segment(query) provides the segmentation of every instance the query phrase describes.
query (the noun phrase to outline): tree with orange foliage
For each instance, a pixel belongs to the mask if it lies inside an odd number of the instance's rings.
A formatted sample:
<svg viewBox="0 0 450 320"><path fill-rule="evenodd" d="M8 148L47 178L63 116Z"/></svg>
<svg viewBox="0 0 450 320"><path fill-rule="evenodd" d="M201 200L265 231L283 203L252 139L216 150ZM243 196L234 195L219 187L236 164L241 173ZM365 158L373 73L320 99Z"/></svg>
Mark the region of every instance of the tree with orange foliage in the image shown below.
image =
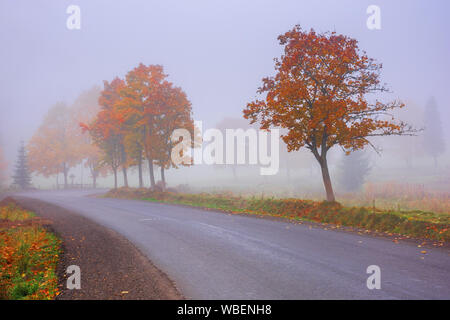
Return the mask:
<svg viewBox="0 0 450 320"><path fill-rule="evenodd" d="M118 92L124 85L124 81L116 77L111 83L104 81L104 87L99 98L99 103L101 108L93 122L89 124L83 123L79 124L84 130L89 132L94 144L100 148L103 152L102 163L108 165L111 169L114 175L114 187L117 188L117 170L122 164L125 184L127 185L126 165L124 163L124 151L123 140L124 142L123 117L116 111L116 103L120 98Z"/></svg>
<svg viewBox="0 0 450 320"><path fill-rule="evenodd" d="M161 166L161 176L165 185L165 177L164 170L176 166L171 160L171 153L174 143L170 140L173 129L182 128L187 129L193 133L194 127L192 116L191 104L182 90L166 80L167 75L163 71L163 66L153 65L146 66L140 63L139 66L128 72L124 81L117 78L110 83L104 81L104 89L100 95L99 102L101 108L95 120L91 124L80 123L84 130L88 130L94 142L104 153L104 161L111 167L115 177L115 187L117 187L117 167L121 165L124 173L125 186L128 186L126 172L128 166L137 165L139 172L139 186L143 188L142 168L143 156L148 159L151 187L155 187L154 164Z"/></svg>
<svg viewBox="0 0 450 320"><path fill-rule="evenodd" d="M381 93L389 90L380 83L379 76L382 65L377 63L358 48L357 40L333 32L317 33L312 29L308 32L304 31L297 25L293 29L278 37L280 44L284 46L284 55L275 60L276 76L262 79L263 85L258 89L258 94L266 94L265 99L250 102L244 110L244 117L260 124L262 129L273 127L286 128L287 132L282 137L289 151L297 150L302 147L308 148L320 164L324 184L328 201L336 201L328 169L327 153L332 146L339 145L348 153L372 145L368 137L413 134L415 130L402 121L396 122L390 114L391 110L404 107L403 103L396 101L384 103L377 100L368 101L367 94Z"/></svg>
<svg viewBox="0 0 450 320"><path fill-rule="evenodd" d="M148 161L151 187L155 186L154 170L153 166L157 155L157 145L158 137L157 132L160 127L158 121L164 107L164 88L169 83L164 79L168 76L163 72L163 67L159 65L153 65L145 66L143 63L126 74L126 85L120 90L121 99L117 106L118 113L123 117L129 133L133 134L135 138L136 146L141 146ZM138 152L138 156L137 160L142 161Z"/></svg>
<svg viewBox="0 0 450 320"><path fill-rule="evenodd" d="M173 87L171 83L166 83L163 87L163 93L162 110L156 121L157 126L156 131L157 137L156 141L157 143L155 155L156 164L161 168L161 178L164 188L166 184L165 170L171 168L169 167L177 168L177 166L171 159L172 150L175 144L171 139L172 132L176 129L187 129L191 134L192 137L194 133L194 123L192 117L192 111L191 104L187 97L186 93L179 87Z"/></svg>
<svg viewBox="0 0 450 320"><path fill-rule="evenodd" d="M143 175L143 163L144 159L142 138L138 130L134 130L129 128L126 132L124 139L125 152L126 152L129 165L132 166L137 166L138 170L139 188L144 188Z"/></svg>
<svg viewBox="0 0 450 320"><path fill-rule="evenodd" d="M81 123L91 123L95 118L100 109L98 102L101 90L98 86L95 86L90 89L81 93L72 106L71 110L73 121L77 124L77 130L74 131L79 145L79 151L81 155L84 167L88 168L91 174L93 187L96 188L97 183L97 179L100 175L105 176L107 172L106 167L102 165L102 154L100 148L92 142L92 137L88 134L84 133L82 127L78 126Z"/></svg>
<svg viewBox="0 0 450 320"><path fill-rule="evenodd" d="M57 178L60 172L64 177L64 187L67 188L68 184L68 173L70 169L78 164L81 160L82 156L78 148L78 141L75 133L78 129L76 125L72 120L70 110L64 103L57 103L50 109L41 125L28 143L28 153L30 169L46 177L56 174Z"/></svg>

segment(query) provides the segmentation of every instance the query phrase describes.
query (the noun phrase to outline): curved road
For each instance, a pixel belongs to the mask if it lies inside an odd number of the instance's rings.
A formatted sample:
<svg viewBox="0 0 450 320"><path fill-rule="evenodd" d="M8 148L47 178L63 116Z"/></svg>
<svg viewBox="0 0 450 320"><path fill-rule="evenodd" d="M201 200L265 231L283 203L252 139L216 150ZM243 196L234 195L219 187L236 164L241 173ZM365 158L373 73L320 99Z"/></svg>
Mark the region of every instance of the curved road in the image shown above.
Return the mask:
<svg viewBox="0 0 450 320"><path fill-rule="evenodd" d="M390 240L331 230L325 230L304 225L227 214L192 208L140 201L87 197L88 191L60 191L56 192L36 192L20 195L49 202L79 213L103 225L119 232L135 244L149 259L172 279L185 297L195 299L450 299L450 256L447 248L428 248L425 255L419 252L424 249L410 243L394 243ZM367 276L366 270L369 265L378 265L381 269L381 290L369 290L366 285Z"/></svg>

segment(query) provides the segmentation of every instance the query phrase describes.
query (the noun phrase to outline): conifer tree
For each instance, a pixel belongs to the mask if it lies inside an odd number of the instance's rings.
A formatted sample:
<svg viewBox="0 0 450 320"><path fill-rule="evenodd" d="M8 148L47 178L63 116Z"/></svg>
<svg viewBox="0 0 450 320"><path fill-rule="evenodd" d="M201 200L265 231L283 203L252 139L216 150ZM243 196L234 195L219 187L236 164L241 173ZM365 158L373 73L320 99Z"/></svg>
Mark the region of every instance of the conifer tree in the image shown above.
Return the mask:
<svg viewBox="0 0 450 320"><path fill-rule="evenodd" d="M22 141L18 150L18 155L17 160L15 165L15 169L13 177L13 186L17 187L21 189L26 189L31 187L31 177L29 171L28 163L27 154L25 147L24 142Z"/></svg>
<svg viewBox="0 0 450 320"><path fill-rule="evenodd" d="M363 150L359 150L348 155L344 154L339 167L340 171L338 178L340 186L347 192L354 192L360 190L364 183L367 176L370 172L371 168L369 159L367 155Z"/></svg>

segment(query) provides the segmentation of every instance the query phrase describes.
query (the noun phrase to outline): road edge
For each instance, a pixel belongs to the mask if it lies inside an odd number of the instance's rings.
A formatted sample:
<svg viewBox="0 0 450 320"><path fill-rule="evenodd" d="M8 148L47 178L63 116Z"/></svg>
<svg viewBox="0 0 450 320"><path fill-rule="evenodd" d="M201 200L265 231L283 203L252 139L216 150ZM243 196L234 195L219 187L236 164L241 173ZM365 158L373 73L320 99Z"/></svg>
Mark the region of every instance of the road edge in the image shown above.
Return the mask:
<svg viewBox="0 0 450 320"><path fill-rule="evenodd" d="M53 221L47 227L63 240L62 255L58 268L59 287L62 293L56 299L67 300L108 300L112 299L141 300L178 300L184 298L175 284L164 272L156 267L147 256L142 253L137 246L119 233L75 212L41 200L22 196L10 195L12 199L25 209L32 211L41 217ZM67 276L66 272L68 265L80 265L82 276L82 289L68 290L66 284ZM99 241L103 242L101 248L94 243Z"/></svg>

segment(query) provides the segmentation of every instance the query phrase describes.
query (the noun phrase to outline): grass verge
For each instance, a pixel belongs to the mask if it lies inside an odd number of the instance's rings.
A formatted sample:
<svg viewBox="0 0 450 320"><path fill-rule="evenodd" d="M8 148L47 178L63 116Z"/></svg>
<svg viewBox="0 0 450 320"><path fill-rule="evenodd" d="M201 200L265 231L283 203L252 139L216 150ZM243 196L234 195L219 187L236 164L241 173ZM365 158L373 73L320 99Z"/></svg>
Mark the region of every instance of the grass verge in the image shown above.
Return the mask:
<svg viewBox="0 0 450 320"><path fill-rule="evenodd" d="M154 192L146 189L120 188L108 192L104 197L135 199L192 206L220 210L228 212L252 214L285 218L295 220L303 220L321 223L326 223L341 226L355 227L371 231L384 232L390 234L398 234L410 237L446 242L450 239L450 215L416 210L407 211L381 210L376 208L358 207L345 207L336 202L331 203L297 199L282 199L251 197L250 198L238 197L228 194L221 195L204 193L198 194L191 194L164 192Z"/></svg>
<svg viewBox="0 0 450 320"><path fill-rule="evenodd" d="M47 300L55 298L58 294L56 268L60 253L60 240L53 234L44 229L40 224L33 213L22 209L13 203L0 206L0 299L25 300Z"/></svg>

